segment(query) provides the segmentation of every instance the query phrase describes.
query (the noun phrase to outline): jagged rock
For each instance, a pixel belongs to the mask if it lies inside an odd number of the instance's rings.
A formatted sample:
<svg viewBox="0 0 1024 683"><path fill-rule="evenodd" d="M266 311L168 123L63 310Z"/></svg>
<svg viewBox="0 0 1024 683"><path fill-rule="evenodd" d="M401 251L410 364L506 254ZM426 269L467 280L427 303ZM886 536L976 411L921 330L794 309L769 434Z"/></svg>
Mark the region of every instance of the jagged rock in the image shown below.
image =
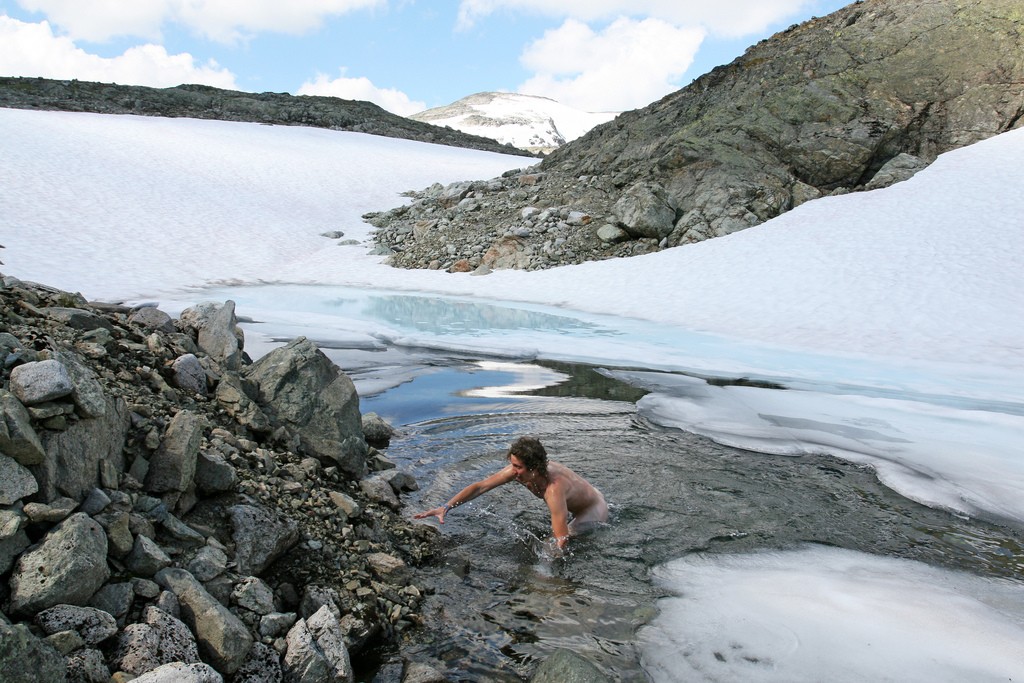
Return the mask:
<svg viewBox="0 0 1024 683"><path fill-rule="evenodd" d="M530 679L530 683L611 683L612 679L587 659L569 650L558 649L543 661Z"/></svg>
<svg viewBox="0 0 1024 683"><path fill-rule="evenodd" d="M409 662L401 679L402 683L446 683L447 679L443 672L425 663L419 662Z"/></svg>
<svg viewBox="0 0 1024 683"><path fill-rule="evenodd" d="M283 613L279 612L271 612L261 617L258 630L260 636L266 638L266 637L275 638L285 634L296 623L298 616L296 613L292 612Z"/></svg>
<svg viewBox="0 0 1024 683"><path fill-rule="evenodd" d="M618 222L629 235L636 238L647 237L661 239L668 236L673 230L676 217L676 203L659 183L642 182L634 185L625 191L613 207L612 211Z"/></svg>
<svg viewBox="0 0 1024 683"><path fill-rule="evenodd" d="M283 679L280 657L274 649L262 643L255 643L245 661L232 678L232 683L280 683Z"/></svg>
<svg viewBox="0 0 1024 683"><path fill-rule="evenodd" d="M193 354L189 353L178 357L172 364L172 370L174 374L174 385L191 394L207 395L207 382L206 373L198 358Z"/></svg>
<svg viewBox="0 0 1024 683"><path fill-rule="evenodd" d="M56 306L42 308L44 314L49 318L74 329L86 331L101 329L111 330L114 326L102 316L94 312L82 309Z"/></svg>
<svg viewBox="0 0 1024 683"><path fill-rule="evenodd" d="M196 471L198 453L202 437L202 421L196 414L183 409L177 413L169 425L158 449L150 460L145 483L147 491L159 493L166 492L185 492L192 482Z"/></svg>
<svg viewBox="0 0 1024 683"><path fill-rule="evenodd" d="M157 543L143 535L137 535L132 549L125 559L125 566L135 575L145 577L151 577L172 564L172 560Z"/></svg>
<svg viewBox="0 0 1024 683"><path fill-rule="evenodd" d="M130 552L134 546L134 539L130 529L130 514L124 511L108 511L93 517L105 529L108 540L108 551L113 558L122 558Z"/></svg>
<svg viewBox="0 0 1024 683"><path fill-rule="evenodd" d="M419 486L414 477L406 472L396 469L388 469L376 475L387 481L397 495L398 494L419 490Z"/></svg>
<svg viewBox="0 0 1024 683"><path fill-rule="evenodd" d="M129 428L127 408L122 398L108 398L106 407L101 417L76 421L62 431L46 430L40 437L46 454L41 463L30 467L40 486L39 497L44 501L51 501L63 494L80 501L94 488L101 485L100 477L104 460L117 471L124 471L124 441Z"/></svg>
<svg viewBox="0 0 1024 683"><path fill-rule="evenodd" d="M29 497L38 491L38 484L30 471L16 461L0 453L0 505L11 505L20 500Z"/></svg>
<svg viewBox="0 0 1024 683"><path fill-rule="evenodd" d="M31 544L23 527L27 519L24 514L15 509L0 509L0 575L5 574L11 569L16 558Z"/></svg>
<svg viewBox="0 0 1024 683"><path fill-rule="evenodd" d="M38 613L35 617L35 623L48 635L63 631L74 630L88 646L94 646L114 635L117 631L116 621L113 615L97 608L65 604L52 607Z"/></svg>
<svg viewBox="0 0 1024 683"><path fill-rule="evenodd" d="M100 525L83 513L75 513L48 533L39 545L21 556L11 577L11 611L16 614L32 614L59 604L85 605L110 575L106 560L107 552L106 534Z"/></svg>
<svg viewBox="0 0 1024 683"><path fill-rule="evenodd" d="M76 683L109 683L111 673L106 664L104 656L100 650L93 648L84 648L74 652L67 657L67 679Z"/></svg>
<svg viewBox="0 0 1024 683"><path fill-rule="evenodd" d="M78 507L78 502L74 499L67 497L61 497L51 501L47 504L34 502L27 503L23 510L32 523L46 523L55 524L64 520Z"/></svg>
<svg viewBox="0 0 1024 683"><path fill-rule="evenodd" d="M42 463L46 457L43 445L31 424L31 418L25 406L12 393L0 388L0 451L13 458L23 465L28 466Z"/></svg>
<svg viewBox="0 0 1024 683"><path fill-rule="evenodd" d="M188 566L188 570L200 581L207 582L222 574L227 568L228 558L224 550L205 544L196 554Z"/></svg>
<svg viewBox="0 0 1024 683"><path fill-rule="evenodd" d="M133 683L223 683L223 677L212 667L204 663L185 664L178 662L173 662L161 666L133 679Z"/></svg>
<svg viewBox="0 0 1024 683"><path fill-rule="evenodd" d="M198 491L205 496L233 490L238 482L238 476L234 467L219 453L207 451L201 451L198 455L194 480Z"/></svg>
<svg viewBox="0 0 1024 683"><path fill-rule="evenodd" d="M927 167L928 163L916 156L905 153L900 154L886 162L864 187L869 190L886 187L909 179L919 171Z"/></svg>
<svg viewBox="0 0 1024 683"><path fill-rule="evenodd" d="M360 480L359 485L361 491L371 500L388 506L393 509L398 509L401 504L394 490L386 478L378 474L364 479Z"/></svg>
<svg viewBox="0 0 1024 683"><path fill-rule="evenodd" d="M270 421L254 400L249 396L244 387L242 378L234 373L225 373L218 384L215 394L216 399L224 408L226 412L237 420L241 425L249 428L256 432L264 433L273 430Z"/></svg>
<svg viewBox="0 0 1024 683"><path fill-rule="evenodd" d="M351 497L341 492L335 491L329 491L329 497L334 505L343 512L348 518L356 517L361 513L361 509L358 503Z"/></svg>
<svg viewBox="0 0 1024 683"><path fill-rule="evenodd" d="M256 577L248 577L243 579L236 584L232 593L232 602L239 607L250 611L261 616L267 615L274 611L274 599L273 592L268 585Z"/></svg>
<svg viewBox="0 0 1024 683"><path fill-rule="evenodd" d="M338 606L339 598L337 591L332 588L316 585L307 585L299 605L300 613L305 620L310 617L322 608L326 606L336 617L340 618L341 614Z"/></svg>
<svg viewBox="0 0 1024 683"><path fill-rule="evenodd" d="M80 505L79 510L93 517L100 513L111 503L111 499L102 489L97 487L89 491L87 495Z"/></svg>
<svg viewBox="0 0 1024 683"><path fill-rule="evenodd" d="M182 619L194 633L205 659L213 664L218 671L225 674L232 674L239 668L254 640L243 623L216 599L189 573L183 569L167 568L157 574L156 581L176 595L181 605Z"/></svg>
<svg viewBox="0 0 1024 683"><path fill-rule="evenodd" d="M112 615L119 626L123 626L125 618L128 614L134 602L135 590L133 583L125 581L116 583L109 583L103 586L91 599L91 606L104 611Z"/></svg>
<svg viewBox="0 0 1024 683"><path fill-rule="evenodd" d="M57 350L55 354L57 359L66 369L71 379L73 388L71 395L80 414L87 418L97 418L103 415L107 409L107 399L103 388L92 371L82 363L76 355L65 350Z"/></svg>
<svg viewBox="0 0 1024 683"><path fill-rule="evenodd" d="M372 553L366 556L367 563L374 572L383 579L387 580L394 583L404 583L408 578L408 569L406 564L400 559L390 554L377 552L379 553Z"/></svg>
<svg viewBox="0 0 1024 683"><path fill-rule="evenodd" d="M277 421L299 432L302 446L308 454L324 461L336 463L341 470L355 478L365 473L367 447L362 434L359 400L353 382L308 339L302 337L274 350L246 369L246 375L259 386L259 402L262 408Z"/></svg>
<svg viewBox="0 0 1024 683"><path fill-rule="evenodd" d="M32 634L28 627L22 624L10 625L0 618L0 668L4 683L65 683L67 663L61 653Z"/></svg>
<svg viewBox="0 0 1024 683"><path fill-rule="evenodd" d="M271 563L296 544L299 539L298 527L294 521L274 514L266 509L250 505L235 505L228 510L233 530L232 536L236 549L237 571L244 575L257 575L263 572Z"/></svg>
<svg viewBox="0 0 1024 683"><path fill-rule="evenodd" d="M287 649L282 663L285 679L297 683L346 682L354 681L347 648L345 647L340 625L332 612L325 606L307 619L297 621L287 635Z"/></svg>
<svg viewBox="0 0 1024 683"><path fill-rule="evenodd" d="M218 364L223 370L237 371L241 365L244 336L242 330L238 327L234 302L229 300L222 305L206 303L186 309L179 317L179 325L194 332L199 348Z"/></svg>
<svg viewBox="0 0 1024 683"><path fill-rule="evenodd" d="M119 635L111 657L111 663L116 669L137 675L156 669L162 665L174 662L189 664L200 662L199 650L195 638L185 623L163 610L150 606L143 611L142 622L126 626Z"/></svg>
<svg viewBox="0 0 1024 683"><path fill-rule="evenodd" d="M70 374L64 364L54 359L49 359L27 363L15 367L10 374L10 389L23 405L29 406L61 398L70 395L74 389Z"/></svg>

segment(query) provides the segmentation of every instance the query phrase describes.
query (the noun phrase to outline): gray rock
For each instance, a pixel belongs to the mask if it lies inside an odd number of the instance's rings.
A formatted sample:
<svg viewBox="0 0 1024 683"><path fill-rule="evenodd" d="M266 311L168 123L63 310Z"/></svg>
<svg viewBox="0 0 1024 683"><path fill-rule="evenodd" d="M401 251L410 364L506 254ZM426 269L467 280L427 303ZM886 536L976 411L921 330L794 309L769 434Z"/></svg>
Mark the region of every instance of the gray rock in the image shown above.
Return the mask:
<svg viewBox="0 0 1024 683"><path fill-rule="evenodd" d="M207 664L203 663L186 664L178 662L173 662L161 666L135 678L132 683L223 683L223 677L213 668Z"/></svg>
<svg viewBox="0 0 1024 683"><path fill-rule="evenodd" d="M20 500L29 497L38 491L38 484L30 471L15 460L0 452L0 505L11 505Z"/></svg>
<svg viewBox="0 0 1024 683"><path fill-rule="evenodd" d="M378 476L387 481L397 495L398 494L419 490L419 486L414 477L409 473L396 469L384 470Z"/></svg>
<svg viewBox="0 0 1024 683"><path fill-rule="evenodd" d="M340 626L337 619L325 605L307 620L299 620L290 630L286 638L287 648L282 663L285 680L296 683L316 683L340 681L351 682L353 678L348 652L344 644Z"/></svg>
<svg viewBox="0 0 1024 683"><path fill-rule="evenodd" d="M206 582L211 580L222 574L227 568L228 558L224 550L205 544L196 554L189 564L188 569L199 581Z"/></svg>
<svg viewBox="0 0 1024 683"><path fill-rule="evenodd" d="M109 583L103 586L91 599L91 606L113 615L119 627L124 624L124 620L132 607L136 593L132 582L124 581L116 583Z"/></svg>
<svg viewBox="0 0 1024 683"><path fill-rule="evenodd" d="M244 338L242 331L238 328L234 301L227 301L222 305L206 303L184 310L179 317L179 325L191 330L195 333L199 348L218 364L221 369L235 372L240 368Z"/></svg>
<svg viewBox="0 0 1024 683"><path fill-rule="evenodd" d="M394 490L388 481L382 475L379 474L360 480L359 485L361 491L371 500L388 506L394 509L398 509L401 504Z"/></svg>
<svg viewBox="0 0 1024 683"><path fill-rule="evenodd" d="M661 239L668 236L673 230L676 217L675 201L668 195L664 187L657 183L641 182L632 186L624 192L613 208L613 212L622 228L633 237L646 237Z"/></svg>
<svg viewBox="0 0 1024 683"><path fill-rule="evenodd" d="M0 575L5 574L10 570L18 556L31 544L23 528L27 518L24 514L15 509L0 509Z"/></svg>
<svg viewBox="0 0 1024 683"><path fill-rule="evenodd" d="M530 679L531 683L611 683L612 679L587 659L569 650L559 649L547 657L540 665Z"/></svg>
<svg viewBox="0 0 1024 683"><path fill-rule="evenodd" d="M72 605L57 605L38 613L35 617L35 623L48 635L63 631L71 630L76 632L88 646L95 646L117 633L117 624L114 616L102 610L92 607Z"/></svg>
<svg viewBox="0 0 1024 683"><path fill-rule="evenodd" d="M599 227L596 233L597 237L604 243L615 244L626 241L631 238L629 233L615 225L607 223Z"/></svg>
<svg viewBox="0 0 1024 683"><path fill-rule="evenodd" d="M238 582L234 587L232 594L232 602L239 607L250 611L261 616L269 614L274 611L274 599L273 592L269 586L257 577L246 577Z"/></svg>
<svg viewBox="0 0 1024 683"><path fill-rule="evenodd" d="M201 583L184 569L166 568L156 575L156 581L176 595L181 605L182 619L195 634L205 660L211 662L218 671L224 674L233 674L241 665L254 641L243 623L225 607L208 593Z"/></svg>
<svg viewBox="0 0 1024 683"><path fill-rule="evenodd" d="M174 385L191 394L207 395L207 380L206 373L199 360L194 354L189 353L176 358L172 365Z"/></svg>
<svg viewBox="0 0 1024 683"><path fill-rule="evenodd" d="M271 612L261 617L258 629L259 635L262 637L276 638L285 634L297 621L298 615L293 612L284 613L278 612Z"/></svg>
<svg viewBox="0 0 1024 683"><path fill-rule="evenodd" d="M376 575L391 583L403 583L408 579L409 573L408 567L401 559L386 553L379 552L368 554L366 558L367 563Z"/></svg>
<svg viewBox="0 0 1024 683"><path fill-rule="evenodd" d="M394 434L394 429L385 420L375 413L370 412L362 415L361 423L364 436L367 442L372 445L376 445L387 444Z"/></svg>
<svg viewBox="0 0 1024 683"><path fill-rule="evenodd" d="M72 382L73 388L71 395L79 413L86 418L96 418L102 416L107 409L108 401L105 391L93 372L80 360L76 354L59 349L55 354L57 359L67 370Z"/></svg>
<svg viewBox="0 0 1024 683"><path fill-rule="evenodd" d="M357 517L361 512L361 508L357 502L349 496L341 492L335 491L330 491L329 496L333 504L344 513L348 518Z"/></svg>
<svg viewBox="0 0 1024 683"><path fill-rule="evenodd" d="M40 486L39 497L46 502L63 495L80 501L94 488L102 485L101 476L105 462L117 471L124 471L124 445L129 426L127 406L122 398L109 398L102 415L94 419L78 420L62 431L47 430L40 437L45 450L45 456L41 463L30 467Z"/></svg>
<svg viewBox="0 0 1024 683"><path fill-rule="evenodd" d="M153 306L144 306L139 308L130 315L128 319L129 323L142 327L146 330L168 333L174 333L176 330L171 317L166 313Z"/></svg>
<svg viewBox="0 0 1024 683"><path fill-rule="evenodd" d="M78 308L58 307L47 307L42 310L47 317L75 329L86 331L100 329L113 330L112 326L104 317L93 312Z"/></svg>
<svg viewBox="0 0 1024 683"><path fill-rule="evenodd" d="M248 656L232 679L232 683L281 683L283 676L279 654L272 647L256 642L250 652Z"/></svg>
<svg viewBox="0 0 1024 683"><path fill-rule="evenodd" d="M83 512L93 517L102 512L111 502L111 498L99 487L91 489L81 504L79 509Z"/></svg>
<svg viewBox="0 0 1024 683"><path fill-rule="evenodd" d="M66 679L66 662L61 653L32 634L28 627L23 624L11 625L0 619L0 668L4 683L64 683Z"/></svg>
<svg viewBox="0 0 1024 683"><path fill-rule="evenodd" d="M26 363L15 367L10 374L10 389L25 407L69 396L74 390L74 385L67 369L64 364L54 359Z"/></svg>
<svg viewBox="0 0 1024 683"><path fill-rule="evenodd" d="M251 398L245 388L242 378L234 373L225 373L218 384L215 394L217 400L227 413L236 419L241 425L261 433L270 432L272 428L270 420L255 401Z"/></svg>
<svg viewBox="0 0 1024 683"><path fill-rule="evenodd" d="M333 462L348 475L358 477L365 473L367 446L363 437L358 395L351 380L310 341L302 337L272 351L251 366L245 374L258 385L260 406L275 420L300 433L302 447L309 454L323 461Z"/></svg>
<svg viewBox="0 0 1024 683"><path fill-rule="evenodd" d="M916 156L905 153L900 153L885 163L866 185L865 189L871 190L886 187L907 180L912 177L919 171L927 167L928 163Z"/></svg>
<svg viewBox="0 0 1024 683"><path fill-rule="evenodd" d="M24 511L29 520L34 523L44 523L55 524L64 520L79 506L75 499L66 497L60 497L47 504L32 502L25 504Z"/></svg>
<svg viewBox="0 0 1024 683"><path fill-rule="evenodd" d="M199 492L204 495L210 495L233 490L239 480L235 469L221 454L211 451L202 451L198 453L196 466L195 483Z"/></svg>
<svg viewBox="0 0 1024 683"><path fill-rule="evenodd" d="M237 571L244 575L259 575L275 560L297 543L299 539L298 525L295 521L276 514L265 508L248 505L235 505L228 510L233 530L232 536L236 550Z"/></svg>
<svg viewBox="0 0 1024 683"><path fill-rule="evenodd" d="M135 675L139 675L157 668L162 665L174 662L189 664L201 662L198 646L193 635L185 623L163 610L150 606L144 610L141 622L126 626L119 635L111 656L111 664L117 669Z"/></svg>
<svg viewBox="0 0 1024 683"><path fill-rule="evenodd" d="M67 679L76 683L109 683L111 674L106 664L103 653L99 650L92 648L85 648L76 651L67 657Z"/></svg>
<svg viewBox="0 0 1024 683"><path fill-rule="evenodd" d="M38 436L32 427L30 415L24 405L12 393L0 388L0 451L13 458L23 465L28 466L42 463L45 459L45 450Z"/></svg>
<svg viewBox="0 0 1024 683"><path fill-rule="evenodd" d="M135 544L130 528L130 516L128 512L111 510L99 514L93 517L105 529L108 540L108 553L115 558L122 558L130 552Z"/></svg>
<svg viewBox="0 0 1024 683"><path fill-rule="evenodd" d="M47 534L39 545L21 556L11 577L11 611L16 614L32 614L59 604L86 605L94 593L100 588L110 575L106 560L107 552L106 534L100 525L83 513L75 513Z"/></svg>
<svg viewBox="0 0 1024 683"><path fill-rule="evenodd" d="M425 663L419 662L409 662L402 677L402 683L446 683L447 679L443 672Z"/></svg>
<svg viewBox="0 0 1024 683"><path fill-rule="evenodd" d="M125 566L135 575L145 577L151 577L172 564L172 560L157 543L143 535L137 535L132 549L125 559Z"/></svg>
<svg viewBox="0 0 1024 683"><path fill-rule="evenodd" d="M198 415L186 410L181 410L174 417L169 424L159 447L150 460L145 483L147 491L159 493L164 492L182 492L188 489L195 475L199 448L202 438L202 421Z"/></svg>

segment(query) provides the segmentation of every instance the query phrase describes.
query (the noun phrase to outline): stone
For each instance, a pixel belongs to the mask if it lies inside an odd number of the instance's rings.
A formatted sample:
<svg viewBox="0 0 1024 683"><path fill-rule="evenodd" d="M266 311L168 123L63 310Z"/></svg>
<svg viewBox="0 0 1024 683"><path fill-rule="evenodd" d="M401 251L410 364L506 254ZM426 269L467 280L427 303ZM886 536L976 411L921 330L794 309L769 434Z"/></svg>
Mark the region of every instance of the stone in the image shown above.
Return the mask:
<svg viewBox="0 0 1024 683"><path fill-rule="evenodd" d="M233 490L238 482L238 476L236 470L221 454L211 451L200 451L198 454L194 479L198 491L205 496Z"/></svg>
<svg viewBox="0 0 1024 683"><path fill-rule="evenodd" d="M443 672L425 663L419 662L409 662L401 679L402 683L446 683L447 679Z"/></svg>
<svg viewBox="0 0 1024 683"><path fill-rule="evenodd" d="M176 358L172 364L173 382L176 387L191 394L207 395L207 377L204 369L196 355L189 353Z"/></svg>
<svg viewBox="0 0 1024 683"><path fill-rule="evenodd" d="M43 309L44 314L49 318L74 329L86 331L101 329L112 330L113 327L102 315L81 308L59 307L47 307Z"/></svg>
<svg viewBox="0 0 1024 683"><path fill-rule="evenodd" d="M388 506L394 509L398 509L401 504L394 490L388 481L382 475L379 474L360 480L359 485L361 491L371 500Z"/></svg>
<svg viewBox="0 0 1024 683"><path fill-rule="evenodd" d="M24 530L24 525L27 521L27 517L21 512L15 509L0 509L0 575L5 574L10 570L16 560L25 549L29 547L30 541Z"/></svg>
<svg viewBox="0 0 1024 683"><path fill-rule="evenodd" d="M339 491L330 491L328 495L334 505L343 512L348 518L356 517L361 513L361 509L358 503L351 497Z"/></svg>
<svg viewBox="0 0 1024 683"><path fill-rule="evenodd" d="M113 510L97 514L94 518L105 529L108 540L108 553L115 558L123 558L134 548L134 540L130 528L130 514L124 511Z"/></svg>
<svg viewBox="0 0 1024 683"><path fill-rule="evenodd" d="M388 423L375 413L371 413L362 414L361 424L364 437L368 444L376 446L382 446L388 444L394 434L394 430Z"/></svg>
<svg viewBox="0 0 1024 683"><path fill-rule="evenodd" d="M154 306L142 306L133 312L128 318L128 322L150 331L158 331L166 333L172 333L177 332L171 316L164 312Z"/></svg>
<svg viewBox="0 0 1024 683"><path fill-rule="evenodd" d="M232 683L280 683L283 679L280 657L276 650L262 643L257 642L253 646L242 665L232 678Z"/></svg>
<svg viewBox="0 0 1024 683"><path fill-rule="evenodd" d="M295 521L276 514L265 508L252 505L236 505L228 508L233 530L232 537L235 544L237 571L244 575L259 575L279 557L299 542L299 527Z"/></svg>
<svg viewBox="0 0 1024 683"><path fill-rule="evenodd" d="M64 520L79 506L75 499L66 497L60 497L47 504L32 502L25 504L24 511L29 520L34 523L44 523L55 524Z"/></svg>
<svg viewBox="0 0 1024 683"><path fill-rule="evenodd" d="M211 662L218 672L228 675L232 674L240 667L254 640L245 625L223 605L207 592L200 582L184 569L166 568L156 575L156 581L175 594L181 605L182 621L186 623L195 635L205 661Z"/></svg>
<svg viewBox="0 0 1024 683"><path fill-rule="evenodd" d="M38 491L38 484L30 471L15 460L0 453L0 505L9 506L22 499L30 496Z"/></svg>
<svg viewBox="0 0 1024 683"><path fill-rule="evenodd" d="M222 305L206 303L187 309L179 315L179 325L195 333L199 348L218 364L221 369L235 372L240 368L244 343L244 337L240 328L238 328L234 302L229 300Z"/></svg>
<svg viewBox="0 0 1024 683"><path fill-rule="evenodd" d="M916 156L905 153L900 153L885 163L865 186L865 189L872 190L887 187L893 184L907 180L912 177L919 171L928 166L927 162Z"/></svg>
<svg viewBox="0 0 1024 683"><path fill-rule="evenodd" d="M111 503L111 499L101 488L97 487L91 490L81 504L79 508L82 512L94 517L105 509Z"/></svg>
<svg viewBox="0 0 1024 683"><path fill-rule="evenodd" d="M232 594L232 602L239 607L250 611L261 616L267 615L274 611L274 599L273 592L269 586L257 577L246 577L239 581L234 587Z"/></svg>
<svg viewBox="0 0 1024 683"><path fill-rule="evenodd" d="M66 369L71 379L73 387L71 396L80 415L87 418L98 418L106 412L108 404L106 393L93 372L80 360L76 354L63 350L58 350L55 355L57 359Z"/></svg>
<svg viewBox="0 0 1024 683"><path fill-rule="evenodd" d="M538 667L530 679L530 683L612 683L612 678L605 674L586 658L569 650L558 649L546 658Z"/></svg>
<svg viewBox="0 0 1024 683"><path fill-rule="evenodd" d="M79 683L109 683L111 673L106 664L104 656L100 650L93 648L84 648L71 653L67 659L67 680Z"/></svg>
<svg viewBox="0 0 1024 683"><path fill-rule="evenodd" d="M262 616L258 627L258 631L261 637L266 637L275 638L284 635L296 623L298 616L296 613L292 612L283 613L279 612L271 612Z"/></svg>
<svg viewBox="0 0 1024 683"><path fill-rule="evenodd" d="M107 541L105 532L99 524L83 513L75 513L48 532L39 545L21 556L11 576L11 611L16 614L33 614L59 604L85 605L110 576L107 564Z"/></svg>
<svg viewBox="0 0 1024 683"><path fill-rule="evenodd" d="M161 666L135 678L132 683L223 683L223 677L210 665L203 663L186 664L178 662L173 662Z"/></svg>
<svg viewBox="0 0 1024 683"><path fill-rule="evenodd" d="M199 447L202 439L202 420L195 413L182 409L174 417L169 424L159 447L151 459L145 481L146 490L154 493L169 492L185 492L195 477Z"/></svg>
<svg viewBox="0 0 1024 683"><path fill-rule="evenodd" d="M119 627L123 625L125 619L132 607L136 593L133 583L128 581L113 583L108 583L95 593L90 602L91 606L113 615Z"/></svg>
<svg viewBox="0 0 1024 683"><path fill-rule="evenodd" d="M188 569L196 578L204 583L213 579L222 574L227 568L228 558L224 550L205 544L196 554L189 564Z"/></svg>
<svg viewBox="0 0 1024 683"><path fill-rule="evenodd" d="M630 239L630 234L621 228L611 223L607 223L599 227L596 233L597 237L604 243L613 244L624 242Z"/></svg>
<svg viewBox="0 0 1024 683"><path fill-rule="evenodd" d="M287 648L282 663L285 679L297 683L350 682L354 680L348 653L337 618L325 605L307 620L300 620L290 629L286 638Z"/></svg>
<svg viewBox="0 0 1024 683"><path fill-rule="evenodd" d="M24 364L16 367L10 372L10 387L12 392L25 406L29 406L69 396L75 389L69 373L65 365L54 359L48 359Z"/></svg>
<svg viewBox="0 0 1024 683"><path fill-rule="evenodd" d="M246 376L258 385L258 401L265 412L275 420L298 432L303 450L308 454L322 461L334 463L349 476L358 477L365 473L367 446L363 437L358 395L352 381L311 342L303 336L285 345L273 350L247 369Z"/></svg>
<svg viewBox="0 0 1024 683"><path fill-rule="evenodd" d="M199 650L193 634L185 623L163 610L150 606L143 611L142 621L125 627L119 635L111 656L111 664L119 670L138 675L145 673L168 663L177 662L188 664L200 662Z"/></svg>
<svg viewBox="0 0 1024 683"><path fill-rule="evenodd" d="M256 402L250 397L240 376L235 373L225 373L218 384L215 393L215 398L224 408L226 412L237 420L241 425L261 433L270 432L272 428L270 420Z"/></svg>
<svg viewBox="0 0 1024 683"><path fill-rule="evenodd" d="M46 458L45 450L37 434L31 425L31 418L26 408L15 395L0 388L0 451L16 460L21 464L27 466L41 464Z"/></svg>
<svg viewBox="0 0 1024 683"><path fill-rule="evenodd" d="M396 494L400 494L404 492L410 492L419 490L419 486L414 477L410 474L401 470L395 469L390 469L382 472L378 475L389 483Z"/></svg>
<svg viewBox="0 0 1024 683"><path fill-rule="evenodd" d="M54 648L32 634L28 627L23 624L10 625L0 618L0 668L4 683L65 683L67 666L64 657Z"/></svg>
<svg viewBox="0 0 1024 683"><path fill-rule="evenodd" d="M71 630L76 632L88 646L95 646L117 633L117 624L114 616L102 610L92 607L72 605L57 605L40 612L35 616L35 623L48 635L63 631Z"/></svg>
<svg viewBox="0 0 1024 683"><path fill-rule="evenodd" d="M676 208L674 200L670 198L664 187L657 183L641 182L629 187L614 205L613 212L619 224L630 236L638 238L646 237L661 239L668 236L673 230L676 217Z"/></svg>
<svg viewBox="0 0 1024 683"><path fill-rule="evenodd" d="M404 582L408 577L409 572L406 564L400 559L392 555L385 553L378 552L366 555L366 560L371 569L380 577L391 582Z"/></svg>
<svg viewBox="0 0 1024 683"><path fill-rule="evenodd" d="M125 559L125 566L135 575L145 577L152 577L161 570L171 565L172 560L157 543L143 535L137 535L132 549Z"/></svg>

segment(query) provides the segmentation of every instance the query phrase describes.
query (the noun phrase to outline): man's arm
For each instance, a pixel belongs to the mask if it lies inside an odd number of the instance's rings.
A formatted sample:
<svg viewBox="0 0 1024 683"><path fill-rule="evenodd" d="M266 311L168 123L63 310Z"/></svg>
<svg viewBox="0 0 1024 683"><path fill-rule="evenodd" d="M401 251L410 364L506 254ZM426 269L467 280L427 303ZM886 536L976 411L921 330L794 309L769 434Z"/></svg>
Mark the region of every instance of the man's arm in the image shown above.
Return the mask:
<svg viewBox="0 0 1024 683"><path fill-rule="evenodd" d="M483 480L474 483L467 486L450 499L446 504L414 515L414 519L421 519L432 516L438 517L439 523L443 524L445 516L451 509L471 500L497 487L514 480L515 476L514 471L510 465Z"/></svg>
<svg viewBox="0 0 1024 683"><path fill-rule="evenodd" d="M551 522L553 537L559 549L564 548L569 539L568 514L565 492L561 483L557 481L551 483L547 488L544 499L548 506L551 516Z"/></svg>

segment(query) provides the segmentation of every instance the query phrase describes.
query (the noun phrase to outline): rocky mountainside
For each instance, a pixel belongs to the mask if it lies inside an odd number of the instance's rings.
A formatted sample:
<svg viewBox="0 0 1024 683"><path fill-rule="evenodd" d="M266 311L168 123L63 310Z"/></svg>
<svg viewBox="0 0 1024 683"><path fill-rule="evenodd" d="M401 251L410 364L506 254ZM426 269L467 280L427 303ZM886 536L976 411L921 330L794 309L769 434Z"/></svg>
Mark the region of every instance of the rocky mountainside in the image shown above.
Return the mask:
<svg viewBox="0 0 1024 683"><path fill-rule="evenodd" d="M225 90L203 85L184 85L161 89L147 87L35 78L0 77L0 107L210 119L251 122L280 125L299 125L365 133L507 154L529 154L510 145L500 144L492 138L473 135L408 119L391 113L369 102L317 96L295 96L285 93L249 93Z"/></svg>
<svg viewBox="0 0 1024 683"><path fill-rule="evenodd" d="M867 0L793 27L749 48L744 55L644 109L627 112L552 153L536 167L500 178L413 193L413 204L369 216L382 250L393 250L392 265L470 270L504 267L534 268L642 253L721 236L759 224L806 201L825 195L883 186L907 178L939 154L1024 125L1024 8L1019 0Z"/></svg>
<svg viewBox="0 0 1024 683"><path fill-rule="evenodd" d="M369 444L387 442L391 429L374 415L361 415L353 382L310 342L300 337L253 363L247 358L232 302L194 306L174 320L156 308L90 304L78 295L0 275L0 591L0 678L6 683L131 680L254 683L262 681L353 681L353 670L364 666L368 651L418 623L423 591L413 583L412 567L431 555L438 535L432 527L403 520L398 495L416 484Z"/></svg>
<svg viewBox="0 0 1024 683"><path fill-rule="evenodd" d="M415 120L431 123L438 126L447 126L471 134L488 137L530 152L546 154L570 141L580 137L595 126L613 119L617 113L607 112L596 113L581 111L544 97L511 93L485 92L468 96L448 105L427 110L410 116Z"/></svg>

